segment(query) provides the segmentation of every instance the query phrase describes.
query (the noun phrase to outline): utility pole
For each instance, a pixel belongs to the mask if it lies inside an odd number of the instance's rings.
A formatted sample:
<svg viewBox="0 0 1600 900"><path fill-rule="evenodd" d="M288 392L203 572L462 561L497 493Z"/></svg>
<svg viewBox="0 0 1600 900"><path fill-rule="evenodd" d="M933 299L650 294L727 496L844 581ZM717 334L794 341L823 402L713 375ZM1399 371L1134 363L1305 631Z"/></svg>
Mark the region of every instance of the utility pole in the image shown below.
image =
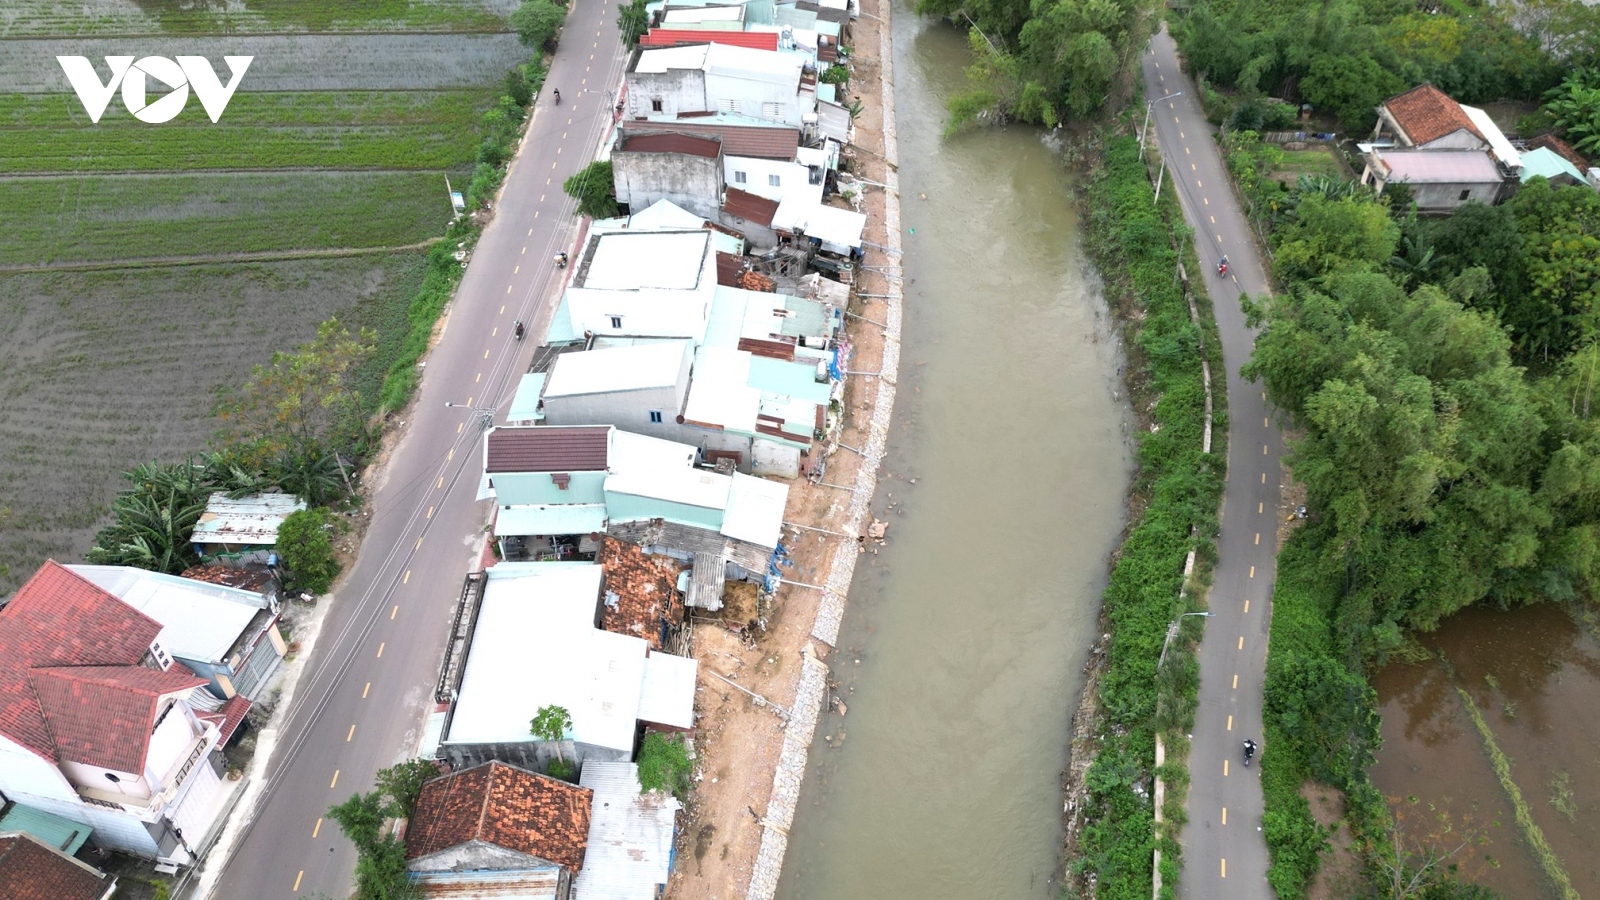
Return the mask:
<svg viewBox="0 0 1600 900"><path fill-rule="evenodd" d="M1152 100L1147 102L1147 110L1143 125L1140 132L1139 146L1141 160L1145 145L1148 131L1149 123L1153 107L1156 103L1163 102L1180 96L1184 93L1180 91L1158 99Z"/></svg>

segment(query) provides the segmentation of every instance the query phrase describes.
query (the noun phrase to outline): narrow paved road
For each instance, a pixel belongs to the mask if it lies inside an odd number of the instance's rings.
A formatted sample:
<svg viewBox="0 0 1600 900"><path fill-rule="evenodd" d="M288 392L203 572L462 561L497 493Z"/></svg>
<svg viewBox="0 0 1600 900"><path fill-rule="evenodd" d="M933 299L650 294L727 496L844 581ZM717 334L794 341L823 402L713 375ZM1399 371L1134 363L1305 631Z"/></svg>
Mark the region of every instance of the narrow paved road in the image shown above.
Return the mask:
<svg viewBox="0 0 1600 900"><path fill-rule="evenodd" d="M1227 180L1225 167L1190 80L1179 70L1175 45L1164 28L1151 41L1142 63L1146 96L1152 102L1150 136L1167 162L1168 189L1176 190L1188 222L1193 226L1200 263L1213 301L1223 349L1229 410L1229 459L1216 569L1200 657L1199 701L1190 756L1189 822L1183 830L1184 859L1178 894L1188 900L1272 898L1265 877L1269 857L1260 829L1263 802L1258 767L1242 767L1242 742L1249 737L1261 741L1262 689L1275 564L1281 440L1261 390L1238 375L1253 346L1254 335L1246 326L1239 302L1241 291L1257 296L1269 292L1265 267L1250 237L1247 221ZM1217 276L1216 265L1225 253L1229 259L1230 277Z"/></svg>
<svg viewBox="0 0 1600 900"><path fill-rule="evenodd" d="M564 93L560 107L541 97L499 205L475 252L436 348L429 354L419 395L384 479L368 497L372 519L359 559L334 600L287 716L257 808L235 814L251 818L209 895L220 900L273 900L318 894L347 897L353 886L355 851L324 812L354 792L370 790L375 771L413 754L426 717L462 577L475 566L489 510L474 499L479 476L481 431L475 414L445 403L504 409L550 315L560 285L552 255L576 239L574 204L560 189L564 179L588 163L610 122L625 59L609 0L578 0L568 18L548 84ZM518 344L511 333L514 320L529 324L530 340Z"/></svg>

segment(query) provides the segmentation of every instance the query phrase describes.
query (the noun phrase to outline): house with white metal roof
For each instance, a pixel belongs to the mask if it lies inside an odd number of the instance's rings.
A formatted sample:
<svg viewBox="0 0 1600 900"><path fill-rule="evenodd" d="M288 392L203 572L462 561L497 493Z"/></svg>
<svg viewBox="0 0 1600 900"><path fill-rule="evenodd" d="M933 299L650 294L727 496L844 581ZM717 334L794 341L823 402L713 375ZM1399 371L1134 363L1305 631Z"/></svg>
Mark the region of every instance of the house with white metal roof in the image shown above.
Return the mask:
<svg viewBox="0 0 1600 900"><path fill-rule="evenodd" d="M280 664L288 648L277 626L280 617L277 602L263 594L132 567L96 565L70 565L66 568L162 625L157 639L170 655L209 682L208 689L221 701L241 696L255 701Z"/></svg>
<svg viewBox="0 0 1600 900"><path fill-rule="evenodd" d="M669 440L678 438L680 431L677 420L688 392L694 344L688 339L646 342L564 354L557 359L544 386L543 403L544 420L550 425L613 425L624 430Z"/></svg>
<svg viewBox="0 0 1600 900"><path fill-rule="evenodd" d="M562 300L573 330L579 334L636 336L691 339L697 343L702 338L716 284L716 267L711 232L700 228L678 231L650 231L616 230L592 234L576 263L577 271Z"/></svg>
<svg viewBox="0 0 1600 900"><path fill-rule="evenodd" d="M600 630L603 569L591 563L502 563L488 569L457 693L444 725L437 753L459 769L495 759L538 772L560 753L567 761L630 761L646 723L684 730L693 726L694 660L657 658L643 638ZM541 708L553 705L567 709L573 725L560 742L538 741L529 732L529 723Z"/></svg>
<svg viewBox="0 0 1600 900"><path fill-rule="evenodd" d="M816 113L815 77L802 78L806 62L802 55L715 43L635 51L627 72L626 116L637 117L703 112L734 113L800 128Z"/></svg>
<svg viewBox="0 0 1600 900"><path fill-rule="evenodd" d="M635 763L589 761L584 765L579 784L593 792L585 864L573 883L573 900L657 900L671 873L676 812L682 807L671 795L641 791Z"/></svg>

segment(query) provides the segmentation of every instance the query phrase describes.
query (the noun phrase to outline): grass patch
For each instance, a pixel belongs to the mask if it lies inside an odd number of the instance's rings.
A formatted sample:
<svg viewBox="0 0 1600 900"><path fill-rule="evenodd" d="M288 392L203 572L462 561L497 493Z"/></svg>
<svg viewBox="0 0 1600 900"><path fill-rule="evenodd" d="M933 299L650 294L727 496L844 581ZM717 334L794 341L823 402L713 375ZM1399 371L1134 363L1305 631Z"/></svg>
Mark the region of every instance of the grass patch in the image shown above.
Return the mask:
<svg viewBox="0 0 1600 900"><path fill-rule="evenodd" d="M1294 184L1301 175L1321 175L1333 178L1343 178L1344 174L1336 159L1328 149L1284 150L1276 170L1272 173L1273 177L1290 185Z"/></svg>
<svg viewBox="0 0 1600 900"><path fill-rule="evenodd" d="M430 126L474 128L479 115L492 104L493 96L482 90L377 91L253 92L240 91L233 96L221 121L213 125L198 101L191 101L179 115L161 128L220 129L249 126L298 127ZM91 125L90 119L74 95L69 93L0 95L0 131L13 128L28 129ZM133 118L115 97L105 110L97 128L118 130L124 140L137 140L152 132L152 127Z"/></svg>
<svg viewBox="0 0 1600 900"><path fill-rule="evenodd" d="M506 4L485 0L366 0L358 3L321 0L247 0L243 4L186 0L84 0L66 6L56 0L8 0L6 15L0 19L0 37L158 32L175 35L288 31L301 32L389 31L504 31Z"/></svg>
<svg viewBox="0 0 1600 900"><path fill-rule="evenodd" d="M0 232L0 265L11 265L295 249L398 246L416 243L438 234L451 215L442 175L430 173L297 172L287 173L71 177L11 180L0 191L0 219L11 224Z"/></svg>

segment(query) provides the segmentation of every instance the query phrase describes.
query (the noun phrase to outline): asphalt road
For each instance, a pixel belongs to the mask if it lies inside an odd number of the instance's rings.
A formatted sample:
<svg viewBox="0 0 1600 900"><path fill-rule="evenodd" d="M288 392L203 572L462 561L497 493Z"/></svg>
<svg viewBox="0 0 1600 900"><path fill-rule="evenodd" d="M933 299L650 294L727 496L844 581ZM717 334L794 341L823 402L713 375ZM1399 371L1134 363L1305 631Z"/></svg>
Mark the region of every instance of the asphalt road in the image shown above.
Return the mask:
<svg viewBox="0 0 1600 900"><path fill-rule="evenodd" d="M1215 310L1225 361L1229 416L1228 466L1216 568L1199 656L1201 682L1190 759L1189 821L1183 831L1184 858L1178 894L1187 899L1273 897L1264 877L1270 859L1260 828L1263 803L1258 767L1243 767L1242 742L1249 737L1261 743L1262 690L1275 565L1282 441L1260 388L1238 375L1253 346L1254 333L1246 327L1239 300L1242 291L1257 297L1268 293L1267 273L1226 175L1226 170L1190 79L1179 70L1175 45L1164 28L1151 41L1142 63L1146 97L1152 102L1148 140L1156 143L1168 165L1166 189L1176 190L1187 220L1194 227L1199 258ZM1229 260L1230 276L1219 276L1215 267L1225 253Z"/></svg>
<svg viewBox="0 0 1600 900"><path fill-rule="evenodd" d="M312 895L347 896L353 887L355 852L325 811L355 792L370 790L375 771L413 754L425 722L462 578L476 566L489 506L474 500L481 467L479 414L447 403L504 410L555 305L563 273L554 269L552 256L575 241L579 222L560 184L590 161L609 124L625 61L610 0L577 0L568 18L546 88L511 171L494 219L480 240L435 349L428 356L419 394L382 483L368 496L372 520L357 562L336 595L287 715L285 730L266 771L266 786L255 808L234 813L251 818L210 894L219 900L271 900ZM528 325L528 340L515 342L511 326L519 319ZM562 89L563 104L553 105L548 88Z"/></svg>

